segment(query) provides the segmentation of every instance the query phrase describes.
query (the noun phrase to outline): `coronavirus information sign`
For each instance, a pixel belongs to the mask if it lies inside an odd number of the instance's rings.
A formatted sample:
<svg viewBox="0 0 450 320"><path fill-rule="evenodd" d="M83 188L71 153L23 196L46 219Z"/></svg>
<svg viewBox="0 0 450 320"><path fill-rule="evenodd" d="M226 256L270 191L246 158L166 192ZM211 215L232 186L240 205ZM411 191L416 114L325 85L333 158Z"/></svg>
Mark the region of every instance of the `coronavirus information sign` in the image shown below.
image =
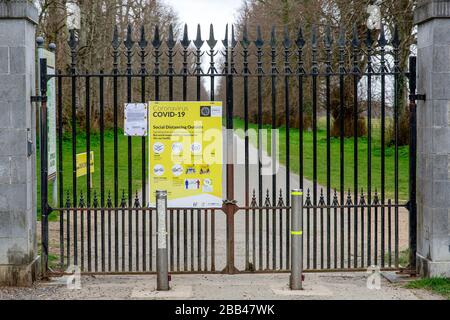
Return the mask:
<svg viewBox="0 0 450 320"><path fill-rule="evenodd" d="M155 206L155 190L166 190L168 194L168 207L175 208L222 208L222 166L223 162L222 115L222 102L175 102L149 102L149 167L150 194L151 206Z"/></svg>

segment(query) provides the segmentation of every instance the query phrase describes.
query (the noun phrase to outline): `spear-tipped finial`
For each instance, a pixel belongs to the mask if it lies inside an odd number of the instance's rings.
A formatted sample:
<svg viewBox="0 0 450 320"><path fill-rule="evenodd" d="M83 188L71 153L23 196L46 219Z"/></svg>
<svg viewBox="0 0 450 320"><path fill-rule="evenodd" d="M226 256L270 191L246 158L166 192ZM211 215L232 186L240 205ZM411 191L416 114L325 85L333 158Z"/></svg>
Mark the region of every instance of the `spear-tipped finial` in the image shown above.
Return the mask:
<svg viewBox="0 0 450 320"><path fill-rule="evenodd" d="M110 208L112 207L112 204L111 193L112 192L108 191L107 203L107 207Z"/></svg>
<svg viewBox="0 0 450 320"><path fill-rule="evenodd" d="M296 43L297 47L302 48L305 44L305 40L304 40L302 27L300 26L298 30L297 35Z"/></svg>
<svg viewBox="0 0 450 320"><path fill-rule="evenodd" d="M217 44L217 40L214 37L214 33L213 24L210 24L210 28L209 39L207 41L208 46L212 49L214 49L215 45Z"/></svg>
<svg viewBox="0 0 450 320"><path fill-rule="evenodd" d="M196 38L194 42L195 47L199 50L203 45L204 41L201 38L201 28L199 23L197 26L197 33Z"/></svg>
<svg viewBox="0 0 450 320"><path fill-rule="evenodd" d="M357 30L356 24L353 25L352 38L352 46L355 48L359 47L360 43L359 36Z"/></svg>
<svg viewBox="0 0 450 320"><path fill-rule="evenodd" d="M311 43L313 48L316 48L318 44L317 27L318 26L314 25L312 27L312 32Z"/></svg>
<svg viewBox="0 0 450 320"><path fill-rule="evenodd" d="M372 34L370 29L367 29L366 34L366 38L364 42L366 46L370 48L371 46L372 48L373 42Z"/></svg>
<svg viewBox="0 0 450 320"><path fill-rule="evenodd" d="M94 190L94 194L93 205L94 208L97 208L99 203L98 200L97 194L96 190Z"/></svg>
<svg viewBox="0 0 450 320"><path fill-rule="evenodd" d="M114 29L113 37L112 41L112 45L115 50L116 50L120 47L119 36L117 24ZM73 30L70 30L71 37L72 39L72 34L74 34Z"/></svg>
<svg viewBox="0 0 450 320"><path fill-rule="evenodd" d="M134 44L134 42L132 38L132 29L131 24L128 24L127 29L127 34L126 38L124 42L125 47L129 50L131 50Z"/></svg>
<svg viewBox="0 0 450 320"><path fill-rule="evenodd" d="M392 41L392 46L393 44L394 48L398 48L400 45L400 39L399 34L398 27L396 24L394 28L394 33Z"/></svg>
<svg viewBox="0 0 450 320"><path fill-rule="evenodd" d="M186 48L190 45L190 41L188 37L188 31L187 24L184 25L183 38L181 42L181 45L185 48Z"/></svg>
<svg viewBox="0 0 450 320"><path fill-rule="evenodd" d="M248 37L248 32L247 25L244 25L243 33L243 37L241 41L241 43L242 47L247 48L250 44Z"/></svg>
<svg viewBox="0 0 450 320"><path fill-rule="evenodd" d="M71 204L70 194L69 190L67 190L66 195L66 208L70 208Z"/></svg>
<svg viewBox="0 0 450 320"><path fill-rule="evenodd" d="M231 28L231 45L233 49L237 44L236 38L235 37L235 33L234 26L232 23Z"/></svg>
<svg viewBox="0 0 450 320"><path fill-rule="evenodd" d="M284 29L284 36L283 45L285 49L289 49L291 46L292 45L289 33L289 30L287 26L285 26Z"/></svg>
<svg viewBox="0 0 450 320"><path fill-rule="evenodd" d="M331 26L328 24L326 28L324 40L324 44L327 49L330 49L331 46L333 41L331 33Z"/></svg>
<svg viewBox="0 0 450 320"><path fill-rule="evenodd" d="M254 43L255 43L255 44L257 48L261 48L263 46L264 42L262 38L261 29L259 25L257 27L257 37Z"/></svg>
<svg viewBox="0 0 450 320"><path fill-rule="evenodd" d="M276 38L276 30L275 26L272 26L271 34L270 45L272 48L276 47L277 43Z"/></svg>
<svg viewBox="0 0 450 320"><path fill-rule="evenodd" d="M229 39L228 36L228 24L226 24L226 26L224 40L222 40L222 42L225 48L228 48L229 45L228 40Z"/></svg>
<svg viewBox="0 0 450 320"><path fill-rule="evenodd" d="M384 24L381 24L380 34L379 36L378 43L383 49L387 44L387 42L385 33L385 29Z"/></svg>
<svg viewBox="0 0 450 320"><path fill-rule="evenodd" d="M154 36L152 42L153 47L157 49L161 46L161 41L159 31L159 26L157 25L156 24L154 32Z"/></svg>
<svg viewBox="0 0 450 320"><path fill-rule="evenodd" d="M173 49L176 44L176 40L175 42L174 37L173 27L171 23L169 26L169 33L168 38L166 42L167 45L169 49Z"/></svg>
<svg viewBox="0 0 450 320"><path fill-rule="evenodd" d="M68 32L70 33L69 38L68 44L71 49L74 50L76 49L78 42L76 38L75 32L76 31L72 29ZM114 46L114 41L113 44ZM117 30L117 27L116 28ZM116 33L116 30L115 31Z"/></svg>
<svg viewBox="0 0 450 320"><path fill-rule="evenodd" d="M339 47L344 47L346 43L346 39L345 30L343 26L340 27L338 43Z"/></svg>
<svg viewBox="0 0 450 320"><path fill-rule="evenodd" d="M141 26L140 39L138 44L141 49L143 49L148 46L148 41L146 40L145 29L144 25Z"/></svg>

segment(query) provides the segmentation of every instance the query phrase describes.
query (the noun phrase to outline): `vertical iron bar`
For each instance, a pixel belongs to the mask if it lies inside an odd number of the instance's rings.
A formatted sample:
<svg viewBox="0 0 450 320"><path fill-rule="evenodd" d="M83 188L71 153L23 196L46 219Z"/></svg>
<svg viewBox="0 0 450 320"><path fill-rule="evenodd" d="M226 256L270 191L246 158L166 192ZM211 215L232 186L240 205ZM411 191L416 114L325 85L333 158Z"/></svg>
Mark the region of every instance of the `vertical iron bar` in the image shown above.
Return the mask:
<svg viewBox="0 0 450 320"><path fill-rule="evenodd" d="M215 270L215 211L213 208L211 215L211 271L214 272Z"/></svg>
<svg viewBox="0 0 450 320"><path fill-rule="evenodd" d="M91 178L92 180L90 169L90 155L91 151L90 142L90 78L88 75L85 79L85 85L86 89L85 98L86 100L85 105L86 121L85 119L86 133L86 156L87 172L86 179L87 201L87 243L88 267L88 271L91 271L91 246L92 242L91 227L91 209L90 211L91 203Z"/></svg>
<svg viewBox="0 0 450 320"><path fill-rule="evenodd" d="M145 60L146 54L145 50L147 43L145 36L144 26L142 26L141 33L141 39L139 43L141 50L140 54L141 58L141 102L146 104L146 76L147 72ZM146 160L146 138L144 135L141 139L141 169L142 189L141 193L142 201L142 207L147 207L147 201ZM146 235L147 221L146 219L147 215L147 211L142 211L142 267L144 272L147 271L147 233Z"/></svg>
<svg viewBox="0 0 450 320"><path fill-rule="evenodd" d="M99 80L99 98L100 120L100 202L102 210L101 212L102 218L102 235L101 233L102 241L102 271L105 271L105 242L104 221L104 217L105 197L105 181L104 144L104 83L103 70L101 70ZM108 257L110 260L110 252ZM108 230L108 236L110 233Z"/></svg>
<svg viewBox="0 0 450 320"><path fill-rule="evenodd" d="M344 76L346 72L344 65L345 61L345 32L342 26L340 30L339 43L339 117L340 139L340 202L341 206L340 213L340 267L344 269L344 254L345 256L344 247L345 247L344 240L344 206L345 184L345 133L344 128L345 103L344 96L345 92L344 83Z"/></svg>
<svg viewBox="0 0 450 320"><path fill-rule="evenodd" d="M132 178L133 180L132 171L132 137L128 135L127 142L127 150L128 158L127 162L128 172L127 179L128 177L128 211L127 209L128 217L128 271L132 271L133 261L133 222L132 224L133 216L133 212L135 212L131 209L133 206L133 202L132 197L133 193L132 186ZM126 56L127 60L126 69L127 93L127 103L131 103L132 99L132 48L134 43L131 36L132 31L131 29L131 25L128 25L126 38L124 42L126 49Z"/></svg>
<svg viewBox="0 0 450 320"><path fill-rule="evenodd" d="M354 249L353 247L354 262L353 267L357 269L358 255L358 177L358 140L359 132L358 128L359 114L358 87L359 80L360 80L359 55L360 41L357 34L356 25L353 28L353 38L352 42L353 48L353 71L352 69L353 77L353 108L354 142L354 161L353 165L354 169L353 193L354 197L353 201L354 207L353 220L353 241Z"/></svg>
<svg viewBox="0 0 450 320"><path fill-rule="evenodd" d="M244 79L243 77L244 91L244 118L245 144L244 148L245 166L245 201L244 203L247 208L250 205L249 174L249 137L248 133L249 125L249 108L248 91L248 77L249 73L248 62L248 47L250 43L248 39L247 26L244 26L244 34L241 43L243 50L243 71ZM250 219L249 215L250 213L248 209L246 209L245 214L245 253L246 257L245 266L245 270L248 271L250 270L250 225ZM253 259L253 266L255 262Z"/></svg>
<svg viewBox="0 0 450 320"><path fill-rule="evenodd" d="M417 233L417 211L416 188L416 178L417 134L417 125L416 102L414 98L416 91L416 57L410 57L409 63L410 95L410 122L409 165L409 220L409 246L410 250L409 261L409 268L412 270L416 270Z"/></svg>
<svg viewBox="0 0 450 320"><path fill-rule="evenodd" d="M43 274L45 278L48 270L48 246L49 242L48 235L48 216L50 212L48 202L48 154L47 149L48 145L47 134L48 136L47 117L47 83L48 79L47 72L47 59L40 59L40 93L42 97L40 115L40 143L41 151L40 149L41 178L40 184L41 198L40 200L41 204L41 221L42 243L42 258L41 258Z"/></svg>
<svg viewBox="0 0 450 320"><path fill-rule="evenodd" d="M59 196L59 207L62 208L64 207L63 174L63 134L62 95L62 77L58 76L57 79L57 96L58 94L57 102L58 124L58 168ZM60 263L62 268L64 265L64 213L62 210L60 213ZM58 75L60 75L60 71L58 71ZM69 257L67 255L67 260Z"/></svg>
<svg viewBox="0 0 450 320"><path fill-rule="evenodd" d="M113 42L113 114L114 136L114 207L117 208L119 203L118 166L118 103L118 62L119 54L118 50L120 44L118 38L118 31L117 26L115 28Z"/></svg>
<svg viewBox="0 0 450 320"><path fill-rule="evenodd" d="M385 62L385 49L386 41L384 31L384 25L381 31L380 37L378 42L381 47L381 101L381 210L381 267L385 267L385 200L385 119L386 115L385 90L385 75L386 69Z"/></svg>
<svg viewBox="0 0 450 320"><path fill-rule="evenodd" d="M276 181L277 173L276 175L277 143L276 139L277 121L277 74L276 57L277 59L276 47L277 45L275 33L275 27L272 28L270 44L271 48L271 112L272 112L271 116L272 120L271 129L271 148L272 170L272 200L275 206L275 200L277 196L277 185ZM272 260L274 267L276 263L274 254L275 244L275 226L274 220L272 224L272 253L273 257ZM266 231L267 243L266 254L270 253L269 252L269 245L268 240L269 236L269 232L268 211L267 214L267 218ZM272 212L273 220L276 218L276 209L273 209ZM267 269L269 269L268 262L267 263Z"/></svg>
<svg viewBox="0 0 450 320"><path fill-rule="evenodd" d="M372 65L372 47L373 41L371 36L371 32L369 29L367 32L366 46L367 44L367 62L368 66L367 69L368 73L367 78L367 130L368 128L367 137L367 145L368 143L367 152L367 264L370 266L372 262L371 258L372 252L371 248L372 238L372 234L371 230L372 226L371 207L372 201L372 180L371 176L372 148L372 92L372 74L373 70Z"/></svg>
<svg viewBox="0 0 450 320"><path fill-rule="evenodd" d="M331 72L332 74L331 61L332 39L330 26L327 26L326 35L324 41L326 52L326 140L327 138L326 147L326 173L327 177L326 192L327 201L326 199L327 209L327 269L331 268L331 237L330 224L331 208L329 207L331 203Z"/></svg>
<svg viewBox="0 0 450 320"><path fill-rule="evenodd" d="M318 101L317 92L317 82L319 70L318 66L317 55L318 42L317 41L317 27L313 25L312 44L312 49L311 47L312 55L312 101L313 143L313 208L313 268L316 269L317 267L317 199L318 194L317 191L318 186L317 181L317 105Z"/></svg>
<svg viewBox="0 0 450 320"><path fill-rule="evenodd" d="M77 207L77 174L76 169L77 165L76 160L77 145L76 140L76 130L77 126L76 117L77 108L76 103L76 82L77 78L75 75L76 70L75 69L74 53L72 51L71 78L71 91L72 117L71 121L72 131L72 181L73 203L73 207ZM74 248L74 265L78 265L78 223L77 210L74 210L73 216L73 220Z"/></svg>

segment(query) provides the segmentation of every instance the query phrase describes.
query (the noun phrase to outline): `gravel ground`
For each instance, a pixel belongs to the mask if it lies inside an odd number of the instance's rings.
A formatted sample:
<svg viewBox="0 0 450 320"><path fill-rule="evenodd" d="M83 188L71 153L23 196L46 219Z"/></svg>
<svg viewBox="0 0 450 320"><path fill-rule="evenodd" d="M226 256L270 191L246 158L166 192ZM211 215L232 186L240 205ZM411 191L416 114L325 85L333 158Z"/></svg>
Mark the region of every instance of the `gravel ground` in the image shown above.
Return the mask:
<svg viewBox="0 0 450 320"><path fill-rule="evenodd" d="M382 277L380 290L369 290L366 284L368 275L364 273L307 273L304 285L304 290L300 292L293 292L287 289L289 274L264 274L254 275L244 274L231 276L227 275L174 275L170 284L172 289L168 294L155 291L156 276L82 276L80 290L68 290L65 284L66 278L55 278L48 282L38 282L31 288L0 288L0 299L68 300L91 299L95 300L109 299L177 299L181 300L194 299L200 300L205 299L219 300L226 299L249 300L267 299L274 300L362 300L433 300L442 298L423 290L411 290L404 288L401 283L392 284Z"/></svg>

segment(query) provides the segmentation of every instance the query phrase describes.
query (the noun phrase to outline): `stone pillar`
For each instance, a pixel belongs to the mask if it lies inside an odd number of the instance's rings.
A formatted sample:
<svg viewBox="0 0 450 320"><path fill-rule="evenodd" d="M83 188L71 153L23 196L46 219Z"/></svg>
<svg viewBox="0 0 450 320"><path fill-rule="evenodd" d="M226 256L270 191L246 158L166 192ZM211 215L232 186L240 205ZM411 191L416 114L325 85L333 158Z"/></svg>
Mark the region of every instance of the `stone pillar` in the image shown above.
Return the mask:
<svg viewBox="0 0 450 320"><path fill-rule="evenodd" d="M415 15L415 22L418 26L418 45L417 90L419 94L426 94L426 101L418 101L417 110L418 137L417 202L418 206L417 253L417 264L420 274L427 277L442 276L450 277L450 128L450 0L419 0Z"/></svg>
<svg viewBox="0 0 450 320"><path fill-rule="evenodd" d="M37 266L36 219L37 215L36 204L36 165L35 142L36 121L35 110L30 101L30 97L35 95L35 29L38 17L38 12L31 1L17 0L0 0L0 285L15 286L30 286L36 277Z"/></svg>

